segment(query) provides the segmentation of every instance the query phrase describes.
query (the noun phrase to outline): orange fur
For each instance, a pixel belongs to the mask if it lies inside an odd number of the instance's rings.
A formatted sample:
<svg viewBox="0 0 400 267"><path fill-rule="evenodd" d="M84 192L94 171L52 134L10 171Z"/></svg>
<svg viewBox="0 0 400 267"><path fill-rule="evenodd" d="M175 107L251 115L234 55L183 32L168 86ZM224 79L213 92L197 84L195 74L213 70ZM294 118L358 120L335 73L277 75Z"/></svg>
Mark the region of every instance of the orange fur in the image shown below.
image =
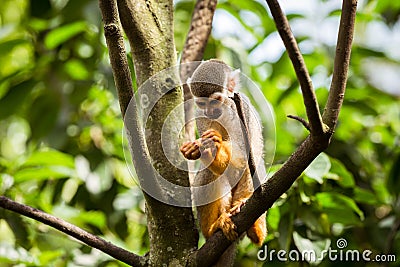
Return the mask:
<svg viewBox="0 0 400 267"><path fill-rule="evenodd" d="M200 216L200 229L207 240L216 230L221 229L227 238L232 241L238 238L238 234L235 232L236 228L230 217L234 214L238 213L247 200L253 193L253 186L249 170L248 167L237 184L228 195L222 197L214 202L198 207L198 211ZM191 144L187 143L181 148L182 153L189 151L199 155L201 160L217 177L224 173L231 159L232 148L229 141L223 141L222 136L216 129L210 129L203 133L202 138L196 141ZM266 229L265 214L263 214L246 233L253 243L261 246L266 236ZM203 150L201 153L196 151L196 149ZM211 139L214 144L209 144Z"/></svg>

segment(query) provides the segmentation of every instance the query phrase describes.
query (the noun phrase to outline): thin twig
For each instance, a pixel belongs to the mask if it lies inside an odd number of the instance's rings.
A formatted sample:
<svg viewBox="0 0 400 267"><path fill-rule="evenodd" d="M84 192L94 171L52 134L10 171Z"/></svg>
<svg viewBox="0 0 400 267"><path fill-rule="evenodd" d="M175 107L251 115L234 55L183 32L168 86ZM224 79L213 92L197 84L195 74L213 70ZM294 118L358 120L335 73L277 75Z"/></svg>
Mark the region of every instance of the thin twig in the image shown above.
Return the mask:
<svg viewBox="0 0 400 267"><path fill-rule="evenodd" d="M330 129L334 129L338 120L339 113L343 102L347 81L347 76L350 63L351 49L353 39L355 19L357 6L357 0L344 0L343 4L339 30L334 65L333 76L327 102L323 115L323 120Z"/></svg>
<svg viewBox="0 0 400 267"><path fill-rule="evenodd" d="M37 209L31 207L14 201L4 196L0 196L0 207L17 213L33 219L43 223L79 240L87 245L102 251L116 259L132 266L144 266L145 258L137 255L122 248L121 248L82 229L59 218L53 216Z"/></svg>
<svg viewBox="0 0 400 267"><path fill-rule="evenodd" d="M303 58L291 29L288 21L277 0L266 0L267 3L270 9L278 31L282 39L295 70L302 92L307 115L311 130L311 134L317 136L321 135L325 132L325 128L321 116L316 96L313 87L312 82Z"/></svg>
<svg viewBox="0 0 400 267"><path fill-rule="evenodd" d="M311 131L309 123L304 119L298 116L292 115L287 115L287 117L298 121L309 131Z"/></svg>

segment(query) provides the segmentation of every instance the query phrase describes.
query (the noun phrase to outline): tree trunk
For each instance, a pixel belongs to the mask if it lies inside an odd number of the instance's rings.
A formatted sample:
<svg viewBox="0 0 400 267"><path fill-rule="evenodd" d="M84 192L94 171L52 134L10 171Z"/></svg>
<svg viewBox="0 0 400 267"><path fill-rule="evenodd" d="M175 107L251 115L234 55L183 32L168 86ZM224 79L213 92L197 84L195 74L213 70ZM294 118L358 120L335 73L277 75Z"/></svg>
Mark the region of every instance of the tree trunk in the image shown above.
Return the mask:
<svg viewBox="0 0 400 267"><path fill-rule="evenodd" d="M146 141L152 163L157 173L167 181L179 186L189 188L189 182L187 173L172 165L165 155L160 137L165 138L169 144L176 144L176 149L171 152L173 158L178 159L179 147L177 141L178 137L182 139L182 131L175 125L183 125L184 118L182 89L179 85L179 73L173 69L162 79L152 80L151 84L146 82L149 78L163 70L176 65L177 61L173 33L173 2L169 0L157 1L134 1L118 0L118 4L122 25L130 43L134 62L137 85L141 94L139 94L139 102L153 100L155 96L160 96L156 103L148 105L142 105L144 114L148 113L148 119L144 121ZM154 266L162 266L166 264L170 266L184 265L189 252L197 248L198 234L190 202L190 194L185 196L190 203L185 207L173 206L151 197L151 192L147 192L146 207L150 240L150 264ZM164 201L176 197L183 197L172 195L164 195ZM167 120L167 116L174 110L174 115ZM143 89L139 87L145 84Z"/></svg>

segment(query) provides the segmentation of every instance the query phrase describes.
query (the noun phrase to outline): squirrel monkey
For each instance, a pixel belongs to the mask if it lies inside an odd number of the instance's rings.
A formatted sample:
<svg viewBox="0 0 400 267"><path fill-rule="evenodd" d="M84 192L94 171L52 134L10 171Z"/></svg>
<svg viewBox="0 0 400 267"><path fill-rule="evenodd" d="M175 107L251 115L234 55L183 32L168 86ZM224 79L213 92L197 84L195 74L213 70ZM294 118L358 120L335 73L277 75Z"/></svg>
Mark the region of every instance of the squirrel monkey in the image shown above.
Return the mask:
<svg viewBox="0 0 400 267"><path fill-rule="evenodd" d="M241 208L254 191L253 183L248 164L244 139L240 121L234 101L230 97L239 87L239 70L234 71L222 61L214 60L203 61L197 68L188 82L190 89L197 107L196 116L196 123L200 138L193 141L186 142L179 148L186 159L193 160L199 159L205 168L199 171L194 179L194 189L206 186L193 194L197 208L201 231L207 240L217 229L221 229L227 238L232 241L238 238L231 216L239 212ZM254 108L250 103L247 97L241 94L243 101L243 112L248 125L249 139L256 165L258 177L265 178L265 168L263 158L263 141L261 125ZM247 231L247 235L253 243L261 246L267 234L266 226L265 213Z"/></svg>

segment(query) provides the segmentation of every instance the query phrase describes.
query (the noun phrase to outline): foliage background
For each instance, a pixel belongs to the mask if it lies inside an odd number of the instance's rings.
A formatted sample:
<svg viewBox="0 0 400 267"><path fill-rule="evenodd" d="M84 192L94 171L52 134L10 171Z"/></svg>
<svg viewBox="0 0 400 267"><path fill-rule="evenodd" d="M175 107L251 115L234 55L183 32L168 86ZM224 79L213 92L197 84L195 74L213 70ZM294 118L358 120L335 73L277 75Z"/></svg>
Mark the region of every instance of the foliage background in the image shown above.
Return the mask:
<svg viewBox="0 0 400 267"><path fill-rule="evenodd" d="M64 219L141 255L148 249L143 197L125 163L122 122L105 44L97 0L2 0L0 12L0 193ZM268 249L321 250L328 247L335 249L338 238L347 239L347 249L371 250L374 254L394 254L400 262L400 138L400 51L400 2L387 0L359 1L355 40L345 101L332 144L268 212ZM263 1L219 1L213 32L204 58L217 57L238 68L259 85L275 110L277 143L274 165L279 166L308 134L299 123L285 117L290 114L306 117L294 72ZM0 209L0 266L122 266L119 262L33 220ZM313 80L321 108L325 102L332 72L340 4L337 0L314 0L302 1L287 0L281 2L289 18ZM195 1L175 1L175 39L178 53L182 50ZM264 265L256 259L258 250L245 238L239 248L238 266ZM285 263L290 266L308 266L307 261ZM333 266L338 263L325 260L319 266ZM365 266L365 263L347 262L347 266ZM284 265L275 258L273 266Z"/></svg>

